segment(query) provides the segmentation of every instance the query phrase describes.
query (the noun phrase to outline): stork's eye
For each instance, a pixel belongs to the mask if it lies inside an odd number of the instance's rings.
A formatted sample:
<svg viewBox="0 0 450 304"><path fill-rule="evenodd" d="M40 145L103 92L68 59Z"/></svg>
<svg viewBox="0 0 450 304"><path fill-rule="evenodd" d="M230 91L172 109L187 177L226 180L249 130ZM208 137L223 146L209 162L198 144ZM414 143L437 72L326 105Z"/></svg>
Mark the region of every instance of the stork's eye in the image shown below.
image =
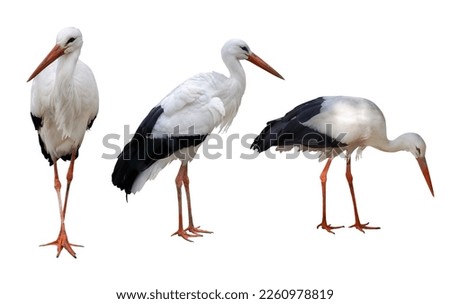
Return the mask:
<svg viewBox="0 0 450 304"><path fill-rule="evenodd" d="M420 148L416 147L416 152L417 150L418 155L421 155L421 151Z"/></svg>
<svg viewBox="0 0 450 304"><path fill-rule="evenodd" d="M240 46L240 48L244 51L248 53L249 51L248 47L244 46Z"/></svg>
<svg viewBox="0 0 450 304"><path fill-rule="evenodd" d="M67 41L66 45L68 45L70 43L74 42L76 38L72 37Z"/></svg>

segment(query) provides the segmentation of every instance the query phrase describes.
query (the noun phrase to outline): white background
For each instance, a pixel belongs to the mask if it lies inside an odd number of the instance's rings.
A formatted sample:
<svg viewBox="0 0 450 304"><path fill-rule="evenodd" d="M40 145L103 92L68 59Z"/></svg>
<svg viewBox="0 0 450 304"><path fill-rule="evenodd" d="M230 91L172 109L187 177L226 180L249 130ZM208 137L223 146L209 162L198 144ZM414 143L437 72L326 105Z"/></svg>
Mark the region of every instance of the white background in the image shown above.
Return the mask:
<svg viewBox="0 0 450 304"><path fill-rule="evenodd" d="M276 1L154 1L59 1L3 1L0 10L0 89L2 144L0 151L1 166L0 235L0 303L126 303L116 299L115 291L198 290L246 291L255 295L248 303L256 303L260 289L334 289L334 297L325 303L448 303L449 258L448 233L449 207L447 114L450 61L448 6L440 1ZM223 140L232 134L259 133L268 120L281 116L299 103L324 95L349 95L365 97L377 103L385 113L390 139L409 131L421 133L428 145L427 158L436 195L431 196L414 158L405 152L387 154L368 147L361 161L353 162L354 182L362 221L381 226L381 230L362 233L354 229L339 229L334 236L315 227L321 221L321 194L319 176L324 164L303 157L287 160L283 154L272 160L263 155L253 160L239 159L240 153L250 153L238 140L231 142L232 158L207 159L202 155L189 166L195 223L215 232L191 243L170 235L177 229L177 207L174 180L179 164L174 162L126 203L124 194L111 184L110 177L115 161L102 158L103 153L113 153L101 143L107 134L119 134L122 140L111 141L122 148L124 125L129 125L132 133L151 108L178 84L195 73L213 70L227 74L219 53L223 43L230 38L243 38L256 53L281 73L287 80L281 81L247 62L242 62L247 74L247 88L239 114ZM26 80L54 44L57 31L66 26L75 26L83 30L84 42L81 58L94 70L100 93L100 112L92 129L86 136L76 164L66 224L70 241L86 246L76 249L78 259L73 259L65 250L57 260L55 247L39 248L39 244L55 240L59 229L58 207L53 187L53 171L42 156L29 114L29 97L31 86ZM348 226L354 223L350 196L345 178L345 161L337 158L330 168L328 190L328 219L331 224ZM60 164L61 176L65 176L66 164Z"/></svg>

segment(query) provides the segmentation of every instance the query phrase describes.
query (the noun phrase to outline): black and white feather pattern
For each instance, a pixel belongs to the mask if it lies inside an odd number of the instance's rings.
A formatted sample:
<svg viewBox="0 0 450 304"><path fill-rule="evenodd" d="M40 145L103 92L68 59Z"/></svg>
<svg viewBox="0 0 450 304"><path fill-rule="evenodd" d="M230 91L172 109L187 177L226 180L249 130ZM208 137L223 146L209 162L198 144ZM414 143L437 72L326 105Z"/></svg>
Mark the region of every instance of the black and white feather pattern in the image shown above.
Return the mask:
<svg viewBox="0 0 450 304"><path fill-rule="evenodd" d="M346 143L339 140L339 138L334 138L327 133L324 133L313 126L305 124L314 117L320 114L323 102L326 100L323 96L299 105L287 113L282 117L268 122L267 125L255 139L251 147L259 152L262 152L275 145L279 150L286 150L290 149L294 146L298 146L303 150L315 150L334 149L340 147L345 147Z"/></svg>
<svg viewBox="0 0 450 304"><path fill-rule="evenodd" d="M175 153L190 147L194 147L200 145L205 139L208 134L190 134L185 135L167 134L153 134L154 126L164 111L160 104L153 108L138 128L132 139L124 148L122 152L118 157L112 176L112 183L128 194L133 193L139 190L136 186L133 188L138 177L143 174L158 162L167 159ZM155 175L163 168L157 166L151 169L159 171L152 174ZM153 175L149 172L148 176L143 183ZM185 153L189 153L187 149Z"/></svg>

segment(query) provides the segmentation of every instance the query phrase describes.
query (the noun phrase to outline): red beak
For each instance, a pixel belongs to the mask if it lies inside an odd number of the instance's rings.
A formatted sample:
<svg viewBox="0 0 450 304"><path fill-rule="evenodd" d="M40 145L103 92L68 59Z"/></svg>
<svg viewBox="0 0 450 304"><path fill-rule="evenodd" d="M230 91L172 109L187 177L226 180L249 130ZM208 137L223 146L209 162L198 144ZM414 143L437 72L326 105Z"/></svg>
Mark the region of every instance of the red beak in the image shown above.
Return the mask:
<svg viewBox="0 0 450 304"><path fill-rule="evenodd" d="M64 54L65 49L58 45L55 45L54 47L31 75L27 81L28 82L34 78L43 70L49 65L57 59Z"/></svg>
<svg viewBox="0 0 450 304"><path fill-rule="evenodd" d="M433 188L429 171L425 157L418 157L417 159L418 163L426 181L428 186L430 190L432 195L434 196L434 192Z"/></svg>
<svg viewBox="0 0 450 304"><path fill-rule="evenodd" d="M249 55L247 60L256 65L275 76L284 80L284 79L279 73L263 60L255 54L253 53Z"/></svg>

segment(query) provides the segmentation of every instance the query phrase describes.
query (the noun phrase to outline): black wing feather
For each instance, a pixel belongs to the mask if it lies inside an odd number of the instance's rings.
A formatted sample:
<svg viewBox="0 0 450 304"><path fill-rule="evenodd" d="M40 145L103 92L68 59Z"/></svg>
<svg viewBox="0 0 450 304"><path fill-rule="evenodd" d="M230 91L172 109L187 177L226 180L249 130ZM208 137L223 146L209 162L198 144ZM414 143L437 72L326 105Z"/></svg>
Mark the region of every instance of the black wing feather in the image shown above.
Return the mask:
<svg viewBox="0 0 450 304"><path fill-rule="evenodd" d="M46 146L39 133L40 130L43 125L43 123L42 118L36 116L31 113L30 112L32 120L32 121L35 128L38 132L38 136L39 144L41 148L41 152L45 158L46 159L48 160L50 166L51 166L55 163L54 162L50 155L47 151ZM71 157L71 154L68 154L61 157L61 159L65 161L70 161ZM77 149L75 158L77 158L79 154L79 149ZM91 126L92 124L93 120L92 122L91 120Z"/></svg>
<svg viewBox="0 0 450 304"><path fill-rule="evenodd" d="M87 129L88 130L92 128L90 127L92 127L94 122L96 118L96 115L92 120L88 122Z"/></svg>
<svg viewBox="0 0 450 304"><path fill-rule="evenodd" d="M38 136L39 144L41 148L41 152L45 158L46 159L49 161L49 166L53 165L53 161L51 158L50 154L47 152L45 144L42 139L39 133L40 130L43 125L42 118L34 115L34 114L30 112L32 121L34 126L35 130L38 131Z"/></svg>
<svg viewBox="0 0 450 304"><path fill-rule="evenodd" d="M182 136L173 136L153 137L152 132L154 126L158 119L164 111L161 106L153 108L138 128L132 139L124 148L122 152L118 157L112 176L112 183L122 190L125 190L126 194L130 194L134 182L139 174L144 171L152 165L158 160L163 159L184 148L201 144L207 136L207 134L203 135L198 134Z"/></svg>
<svg viewBox="0 0 450 304"><path fill-rule="evenodd" d="M311 148L319 148L344 146L346 145L327 135L302 124L321 112L321 107L324 100L323 96L315 99L299 105L287 113L285 116L268 122L267 125L255 139L251 146L252 149L262 152L268 149L272 146L276 146L281 147L286 146L290 146L298 144Z"/></svg>
<svg viewBox="0 0 450 304"><path fill-rule="evenodd" d="M42 126L42 118L38 117L34 115L30 111L32 121L34 126L35 130L39 131Z"/></svg>

